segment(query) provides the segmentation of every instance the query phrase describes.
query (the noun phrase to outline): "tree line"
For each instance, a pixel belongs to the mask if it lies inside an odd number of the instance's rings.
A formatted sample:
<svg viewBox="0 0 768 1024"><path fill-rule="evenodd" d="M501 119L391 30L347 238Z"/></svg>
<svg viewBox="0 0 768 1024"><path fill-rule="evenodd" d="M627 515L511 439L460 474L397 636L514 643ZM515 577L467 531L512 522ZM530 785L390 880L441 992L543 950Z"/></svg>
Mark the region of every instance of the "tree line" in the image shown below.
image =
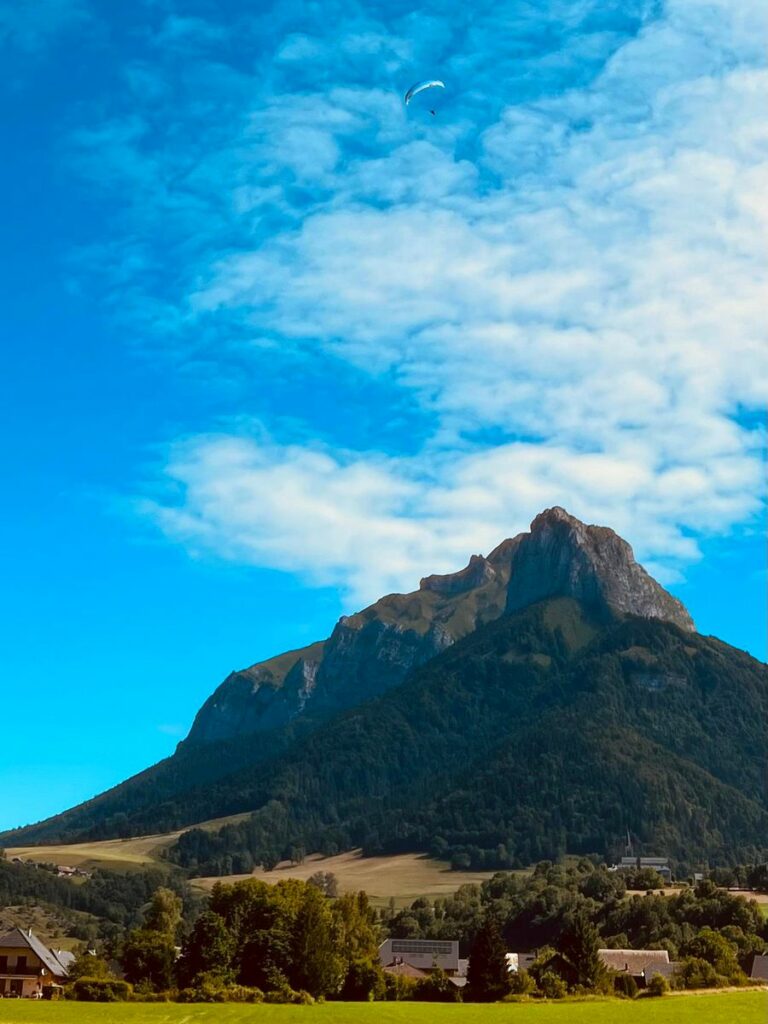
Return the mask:
<svg viewBox="0 0 768 1024"><path fill-rule="evenodd" d="M586 859L561 865L543 861L529 874L498 873L481 885L463 885L449 898L415 900L408 908L373 909L364 893L337 895L334 877L319 871L308 883L291 878L272 885L257 879L217 884L195 918L185 917L182 897L165 887L158 888L144 908L141 923L118 940L108 940L77 958L70 994L79 999L172 998L187 1001L309 1002L316 999L407 999L491 1001L506 998L557 997L583 992L634 994L634 981L607 973L597 952L601 947L663 949L680 964L672 981L678 988L744 984L752 955L768 952L768 927L757 904L705 881L669 896L657 892L628 896L622 875ZM378 958L379 943L385 938L459 939L461 955L470 957L467 984L463 990L436 968L418 981L384 972ZM529 970L509 973L506 952L536 952ZM650 990L661 995L667 984L660 977Z"/></svg>

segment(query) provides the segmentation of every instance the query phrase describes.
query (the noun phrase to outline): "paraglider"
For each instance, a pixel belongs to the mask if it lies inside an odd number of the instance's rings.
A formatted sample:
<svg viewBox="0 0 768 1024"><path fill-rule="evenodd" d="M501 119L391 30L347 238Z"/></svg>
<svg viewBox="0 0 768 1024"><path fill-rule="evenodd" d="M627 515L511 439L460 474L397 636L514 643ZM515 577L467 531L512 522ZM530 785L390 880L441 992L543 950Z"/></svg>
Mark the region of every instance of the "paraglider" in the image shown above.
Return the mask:
<svg viewBox="0 0 768 1024"><path fill-rule="evenodd" d="M427 90L435 88L445 89L445 85L443 81L439 80L427 80L417 83L409 88L404 97L404 102L407 107L415 96ZM430 109L430 114L434 117L436 112L434 109Z"/></svg>

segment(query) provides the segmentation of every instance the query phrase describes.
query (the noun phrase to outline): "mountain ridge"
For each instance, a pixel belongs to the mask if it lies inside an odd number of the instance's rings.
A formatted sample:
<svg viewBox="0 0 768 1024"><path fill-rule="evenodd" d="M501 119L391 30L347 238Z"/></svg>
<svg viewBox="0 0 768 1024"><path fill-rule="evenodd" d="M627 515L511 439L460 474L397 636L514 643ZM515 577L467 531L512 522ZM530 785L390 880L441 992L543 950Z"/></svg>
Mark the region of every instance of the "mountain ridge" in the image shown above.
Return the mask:
<svg viewBox="0 0 768 1024"><path fill-rule="evenodd" d="M341 849L346 842L372 850L408 839L409 850L431 848L440 814L453 815L449 791L441 804L432 799L441 786L460 794L466 781L453 771L456 761L479 778L495 763L494 743L519 748L530 735L529 757L540 747L541 771L558 762L569 741L565 721L593 743L577 747L586 779L605 771L606 784L620 789L619 750L607 740L623 724L586 699L571 708L574 693L602 687L611 705L635 723L623 733L638 759L647 750L685 782L689 810L707 823L701 832L671 819L663 807L676 805L672 783L642 769L651 789L649 809L637 818L649 835L671 836L670 849L688 840L710 856L717 848L707 801L717 803L726 818L737 807L751 843L756 850L767 802L756 766L768 742L758 730L768 715L764 666L719 641L698 636L686 610L636 563L631 547L611 529L583 524L558 506L537 515L529 531L504 541L487 556L473 555L459 572L423 577L417 592L388 595L360 612L340 618L329 639L275 657L228 676L202 707L189 734L172 756L88 802L38 824L0 836L7 845L62 839L96 839L186 828L201 820L251 811L250 824L231 826L228 841L243 863L285 852L270 847L264 836L291 838ZM529 848L511 820L505 840L534 859L558 845L551 821L509 789L502 798L490 787L495 807L482 829L485 837L507 819L513 805L540 829ZM399 749L393 708L401 707L402 729L434 750L434 764L421 765L418 782L406 762L388 761L388 748ZM180 840L174 856L192 871L203 857L233 863L211 837ZM371 762L387 763L386 776L401 802L382 804ZM551 734L540 730L533 700L537 693L552 704ZM487 794L474 790L463 818L479 823ZM464 711L452 726L453 750L441 745L440 726L454 721L455 705ZM298 801L300 764L314 788L311 802ZM640 639L618 650L609 648L623 628ZM477 847L455 829L449 846L463 857L463 846ZM357 722L371 749L344 732L348 720ZM583 828L565 815L572 844L583 841ZM577 796L593 817L597 805L589 791ZM594 819L588 828L608 842L608 832ZM605 742L594 732L594 720L604 723ZM345 743L352 743L353 756L345 762ZM560 750L550 744L554 734L560 735ZM401 754L412 760L418 745ZM593 675L579 676L583 663ZM325 750L317 763L312 750Z"/></svg>
<svg viewBox="0 0 768 1024"><path fill-rule="evenodd" d="M332 713L379 694L400 683L408 673L484 623L546 597L573 596L608 613L636 614L670 620L687 629L695 628L686 610L636 563L630 545L609 528L586 525L556 505L535 517L528 532L504 540L486 556L473 553L466 567L453 573L423 577L417 592L387 595L358 613L341 617L328 639L277 657L230 674L198 711L185 743L198 744L281 727L311 706Z"/></svg>

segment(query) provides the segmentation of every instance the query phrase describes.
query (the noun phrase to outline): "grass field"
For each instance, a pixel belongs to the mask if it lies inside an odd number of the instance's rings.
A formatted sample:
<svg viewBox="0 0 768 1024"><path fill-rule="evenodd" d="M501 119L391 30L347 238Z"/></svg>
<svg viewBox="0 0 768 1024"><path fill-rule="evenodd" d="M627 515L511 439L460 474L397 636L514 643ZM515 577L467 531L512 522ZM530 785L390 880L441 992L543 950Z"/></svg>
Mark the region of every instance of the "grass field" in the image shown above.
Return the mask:
<svg viewBox="0 0 768 1024"><path fill-rule="evenodd" d="M447 863L418 854L363 858L357 850L326 859L314 854L297 866L284 861L269 873L257 868L252 876L244 875L193 879L192 884L202 890L209 890L216 881L234 882L247 877L255 877L273 883L283 878L299 878L305 880L318 870L329 871L336 875L341 892L365 890L375 904L382 904L394 897L398 906L407 905L421 895L432 898L449 895L465 883L479 883L492 876L492 872L453 872ZM162 863L162 852L183 833L179 832L66 845L28 846L6 849L6 856L76 867L88 870L98 867L126 870ZM245 814L203 822L198 827L211 829L246 818Z"/></svg>
<svg viewBox="0 0 768 1024"><path fill-rule="evenodd" d="M199 1024L355 1024L524 1024L694 1024L765 1024L768 1012L768 994L760 992L742 992L676 996L631 1002L614 1000L573 1003L534 1003L499 1005L448 1005L421 1003L330 1003L308 1007L258 1005L114 1004L52 1003L11 1000L0 1001L0 1024Z"/></svg>
<svg viewBox="0 0 768 1024"><path fill-rule="evenodd" d="M392 897L398 906L407 905L419 896L437 897L449 895L457 890L462 884L479 883L492 876L492 872L453 872L447 863L434 860L420 854L407 854L385 857L362 857L359 850L325 858L315 855L308 857L302 864L294 865L284 862L268 873L259 868L250 875L237 875L224 878L204 878L191 880L195 886L208 890L218 881L230 882L253 876L273 884L283 878L299 878L305 880L319 870L330 871L336 876L341 891L366 891L374 904L386 903Z"/></svg>
<svg viewBox="0 0 768 1024"><path fill-rule="evenodd" d="M78 867L88 870L97 867L128 869L160 862L162 851L174 843L185 829L176 832L146 836L83 843L30 846L6 848L6 856L9 860L14 857L45 863ZM239 814L203 822L195 827L213 830L226 824L244 820L249 814Z"/></svg>

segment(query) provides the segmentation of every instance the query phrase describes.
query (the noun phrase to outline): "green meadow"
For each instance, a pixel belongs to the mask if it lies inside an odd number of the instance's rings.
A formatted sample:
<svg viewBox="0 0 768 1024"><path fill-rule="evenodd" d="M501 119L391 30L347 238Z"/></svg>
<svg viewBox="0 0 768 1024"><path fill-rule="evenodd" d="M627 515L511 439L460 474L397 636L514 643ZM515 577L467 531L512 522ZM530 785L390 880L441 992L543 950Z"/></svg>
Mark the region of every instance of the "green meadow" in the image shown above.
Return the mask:
<svg viewBox="0 0 768 1024"><path fill-rule="evenodd" d="M0 1024L199 1024L322 1024L683 1024L703 1022L707 1024L764 1024L768 1018L768 992L749 991L674 996L634 1001L611 1000L578 1002L477 1005L446 1005L431 1003L328 1003L312 1006L217 1004L152 1004L130 1003L104 1004L65 1002L54 1003L8 1000L0 1001Z"/></svg>

